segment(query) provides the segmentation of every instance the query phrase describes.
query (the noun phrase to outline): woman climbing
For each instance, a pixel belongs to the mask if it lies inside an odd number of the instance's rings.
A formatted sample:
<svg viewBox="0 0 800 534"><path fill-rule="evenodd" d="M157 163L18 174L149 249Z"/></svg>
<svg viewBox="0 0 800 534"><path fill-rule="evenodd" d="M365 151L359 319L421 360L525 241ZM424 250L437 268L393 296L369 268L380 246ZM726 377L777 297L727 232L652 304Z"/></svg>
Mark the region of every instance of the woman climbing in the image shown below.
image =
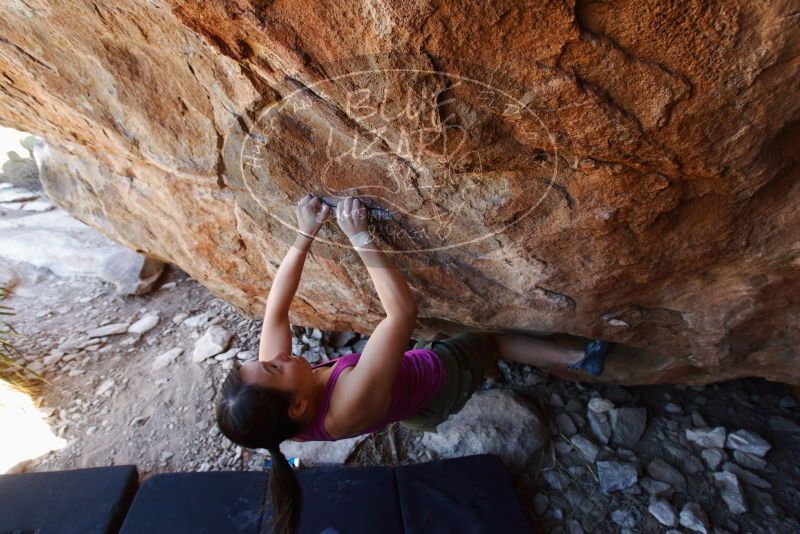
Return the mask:
<svg viewBox="0 0 800 534"><path fill-rule="evenodd" d="M408 342L416 325L417 305L403 276L367 232L367 211L358 199L344 197L336 206L336 220L365 264L386 314L374 330L362 352L343 355L332 362L312 367L304 358L292 356L291 332L288 311L299 283L307 252L331 208L309 193L299 201L295 211L299 233L278 270L266 302L258 359L231 370L222 387L216 413L219 428L231 441L245 447L268 449L272 458L270 487L273 503L273 522L276 532L295 532L299 518L300 490L295 474L278 446L285 440L335 440L376 431L397 420L407 427L429 431L461 409L499 358L536 366L566 366L596 375L602 373L604 360L613 344L598 340L581 350L564 346L530 335L485 332L463 333L447 339L423 340L407 351Z"/></svg>

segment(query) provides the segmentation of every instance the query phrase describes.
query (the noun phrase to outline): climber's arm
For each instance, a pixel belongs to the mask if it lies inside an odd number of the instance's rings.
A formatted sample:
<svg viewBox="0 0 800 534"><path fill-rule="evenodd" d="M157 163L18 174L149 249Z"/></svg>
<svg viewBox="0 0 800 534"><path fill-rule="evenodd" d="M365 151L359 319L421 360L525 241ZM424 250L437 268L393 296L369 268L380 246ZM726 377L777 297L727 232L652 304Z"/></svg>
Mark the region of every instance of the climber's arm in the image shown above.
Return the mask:
<svg viewBox="0 0 800 534"><path fill-rule="evenodd" d="M368 426L384 415L389 403L391 390L410 337L416 325L417 305L409 286L402 273L380 249L377 244L371 243L358 251L373 281L377 293L386 313L386 317L376 327L362 352L358 362L347 378L346 396L338 407L350 413L359 413L363 426Z"/></svg>
<svg viewBox="0 0 800 534"><path fill-rule="evenodd" d="M294 244L289 250L280 265L273 282L267 298L259 347L259 360L271 360L278 352L292 353L290 324L288 314L291 303L298 287L308 250L312 242L311 238L298 233Z"/></svg>

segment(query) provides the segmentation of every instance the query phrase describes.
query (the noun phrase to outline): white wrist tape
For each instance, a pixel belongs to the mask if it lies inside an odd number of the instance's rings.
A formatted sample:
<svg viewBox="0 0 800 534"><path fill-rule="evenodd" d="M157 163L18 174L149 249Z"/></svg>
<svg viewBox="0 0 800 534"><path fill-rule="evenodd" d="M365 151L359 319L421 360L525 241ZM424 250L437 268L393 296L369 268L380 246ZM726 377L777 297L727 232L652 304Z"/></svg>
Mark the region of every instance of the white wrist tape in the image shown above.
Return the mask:
<svg viewBox="0 0 800 534"><path fill-rule="evenodd" d="M361 231L350 238L351 243L356 250L360 249L369 243L373 241L371 234L367 231Z"/></svg>

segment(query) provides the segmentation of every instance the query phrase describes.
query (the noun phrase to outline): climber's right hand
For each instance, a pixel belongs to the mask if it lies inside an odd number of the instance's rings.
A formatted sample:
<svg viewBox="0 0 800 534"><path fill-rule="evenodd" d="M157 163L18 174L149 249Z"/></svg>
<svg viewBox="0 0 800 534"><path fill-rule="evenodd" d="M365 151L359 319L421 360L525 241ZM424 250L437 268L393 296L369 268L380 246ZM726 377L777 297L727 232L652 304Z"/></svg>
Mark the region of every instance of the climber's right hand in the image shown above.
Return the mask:
<svg viewBox="0 0 800 534"><path fill-rule="evenodd" d="M297 221L297 226L300 231L312 236L316 235L320 229L329 213L330 207L321 203L319 198L311 194L307 194L299 200L295 209L295 214Z"/></svg>
<svg viewBox="0 0 800 534"><path fill-rule="evenodd" d="M337 222L344 233L349 238L360 232L368 230L367 209L358 198L351 197L347 197L340 200L337 205L335 214Z"/></svg>

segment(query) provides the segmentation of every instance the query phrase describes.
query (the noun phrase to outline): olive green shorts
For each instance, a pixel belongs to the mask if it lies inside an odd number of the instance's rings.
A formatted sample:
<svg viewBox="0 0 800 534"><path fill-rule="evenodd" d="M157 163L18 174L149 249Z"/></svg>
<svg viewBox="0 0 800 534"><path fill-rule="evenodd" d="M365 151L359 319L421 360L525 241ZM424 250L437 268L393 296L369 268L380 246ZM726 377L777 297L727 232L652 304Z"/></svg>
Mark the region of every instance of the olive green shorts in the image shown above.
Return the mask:
<svg viewBox="0 0 800 534"><path fill-rule="evenodd" d="M496 345L488 334L467 332L439 341L421 340L414 345L414 349L425 348L433 350L444 363L446 370L446 379L440 391L417 414L399 422L403 426L413 430L435 431L437 426L451 415L460 411L482 382L484 374L496 361L498 354Z"/></svg>

